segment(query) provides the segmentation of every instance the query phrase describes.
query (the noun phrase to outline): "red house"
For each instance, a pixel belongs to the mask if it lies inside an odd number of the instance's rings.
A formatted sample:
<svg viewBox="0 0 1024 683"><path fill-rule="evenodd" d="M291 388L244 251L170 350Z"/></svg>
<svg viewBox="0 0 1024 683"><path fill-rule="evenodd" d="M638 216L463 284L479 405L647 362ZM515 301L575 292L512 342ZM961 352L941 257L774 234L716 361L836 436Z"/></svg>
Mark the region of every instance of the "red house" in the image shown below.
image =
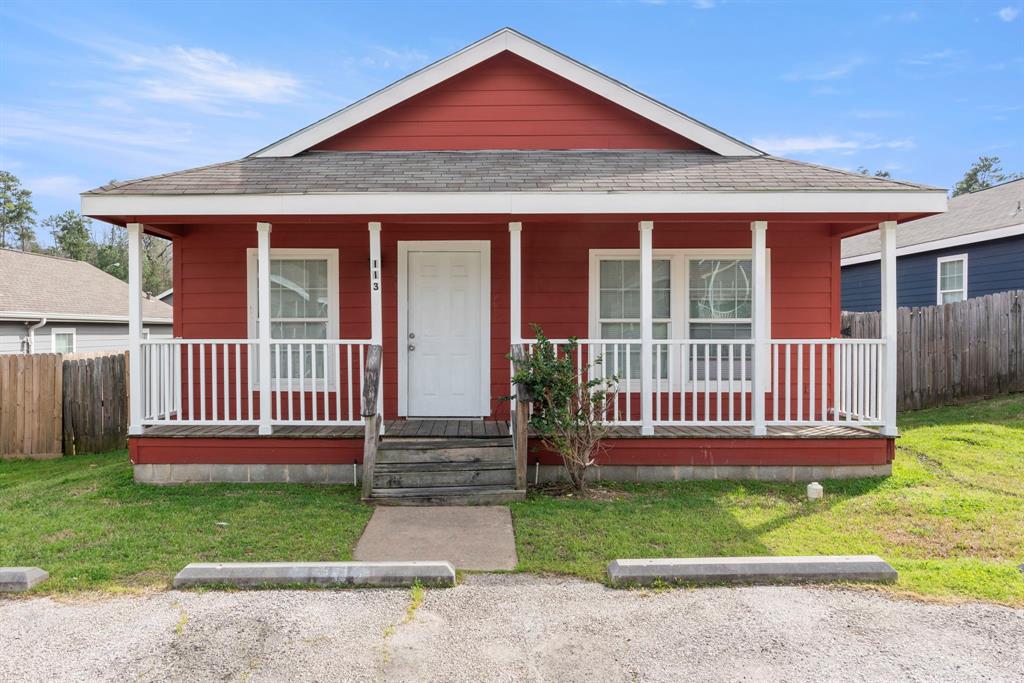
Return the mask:
<svg viewBox="0 0 1024 683"><path fill-rule="evenodd" d="M580 365L599 357L617 383L610 441L595 475L609 479L747 478L796 480L888 474L895 427L895 234L897 223L945 211L945 191L772 157L510 29L504 29L238 161L109 185L83 194L83 214L127 227L131 246L131 456L138 482L231 481L349 482L361 475L364 447L377 448L375 415L382 414L379 448L365 487L371 499L433 500L451 493L501 501L521 494L526 478L559 476L558 458L510 440L510 347L530 343L534 323L553 339L580 338ZM882 234L883 339L839 339L840 239L877 228ZM174 340L141 339L139 238L143 232L174 240ZM371 347L382 346L379 386L364 386L377 370Z"/></svg>

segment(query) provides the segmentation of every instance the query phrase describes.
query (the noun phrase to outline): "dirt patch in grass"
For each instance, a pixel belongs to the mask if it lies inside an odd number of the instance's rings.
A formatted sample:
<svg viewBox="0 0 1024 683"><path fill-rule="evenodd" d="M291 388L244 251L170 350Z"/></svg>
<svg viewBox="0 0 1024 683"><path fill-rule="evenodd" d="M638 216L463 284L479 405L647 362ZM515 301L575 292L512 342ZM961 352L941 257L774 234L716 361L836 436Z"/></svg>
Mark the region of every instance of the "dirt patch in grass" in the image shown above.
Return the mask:
<svg viewBox="0 0 1024 683"><path fill-rule="evenodd" d="M600 484L590 484L583 493L575 491L571 485L563 483L547 483L530 488L532 493L558 499L573 499L593 501L603 501L626 500L632 499L636 495L632 492Z"/></svg>

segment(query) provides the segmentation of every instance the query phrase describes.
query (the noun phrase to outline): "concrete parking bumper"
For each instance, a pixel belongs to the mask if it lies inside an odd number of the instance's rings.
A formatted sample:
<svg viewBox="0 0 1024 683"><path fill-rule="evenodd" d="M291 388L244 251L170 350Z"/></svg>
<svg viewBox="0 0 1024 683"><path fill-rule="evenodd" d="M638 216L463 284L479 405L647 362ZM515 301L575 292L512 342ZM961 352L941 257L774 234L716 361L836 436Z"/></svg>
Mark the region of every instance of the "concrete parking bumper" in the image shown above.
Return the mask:
<svg viewBox="0 0 1024 683"><path fill-rule="evenodd" d="M23 592L30 589L49 578L48 572L37 567L0 567L0 592Z"/></svg>
<svg viewBox="0 0 1024 683"><path fill-rule="evenodd" d="M282 562L260 563L191 563L176 575L172 583L175 588L206 586L255 587L301 585L328 586L410 586L414 584L443 587L456 585L456 575L454 565L445 561L403 561L399 562L312 562L304 563Z"/></svg>
<svg viewBox="0 0 1024 683"><path fill-rule="evenodd" d="M608 579L614 585L648 585L661 582L702 584L723 583L765 584L846 581L892 583L897 579L897 572L880 557L873 555L852 556L747 557L627 559L613 560L608 567Z"/></svg>

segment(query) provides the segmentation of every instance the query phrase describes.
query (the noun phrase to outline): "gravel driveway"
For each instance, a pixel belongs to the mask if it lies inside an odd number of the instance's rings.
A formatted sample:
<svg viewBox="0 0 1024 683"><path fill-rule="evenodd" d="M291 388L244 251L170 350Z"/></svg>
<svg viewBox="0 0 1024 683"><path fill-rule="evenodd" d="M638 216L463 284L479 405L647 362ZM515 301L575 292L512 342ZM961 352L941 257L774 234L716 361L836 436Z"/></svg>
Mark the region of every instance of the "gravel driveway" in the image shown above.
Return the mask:
<svg viewBox="0 0 1024 683"><path fill-rule="evenodd" d="M714 588L697 590L615 591L594 583L518 575L469 575L457 589L429 589L422 605L408 621L409 590L218 592L166 592L134 597L0 599L0 679L7 681L76 680L396 680L479 681L502 680L805 680L811 678L855 680L1020 680L1024 675L1024 611L984 604L942 605L892 599L870 591L791 587Z"/></svg>

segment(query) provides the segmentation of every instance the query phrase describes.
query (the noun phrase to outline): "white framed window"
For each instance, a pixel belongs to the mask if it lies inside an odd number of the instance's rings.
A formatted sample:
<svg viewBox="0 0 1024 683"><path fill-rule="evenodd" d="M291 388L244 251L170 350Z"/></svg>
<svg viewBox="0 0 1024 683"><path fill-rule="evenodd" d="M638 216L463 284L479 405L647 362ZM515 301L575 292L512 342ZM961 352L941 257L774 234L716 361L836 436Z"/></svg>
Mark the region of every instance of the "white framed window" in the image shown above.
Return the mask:
<svg viewBox="0 0 1024 683"><path fill-rule="evenodd" d="M339 290L338 249L271 249L271 303L271 338L275 340L315 340L336 338L339 328ZM330 378L334 373L323 370L331 360L331 354L324 358L323 347L296 346L291 350L292 358L281 357L279 373L278 364L279 353L272 353L271 377L276 380L279 376L290 381L298 380L300 371L307 380L317 376ZM247 252L248 333L251 339L258 339L258 249L250 248ZM258 377L256 363L252 363L254 377Z"/></svg>
<svg viewBox="0 0 1024 683"><path fill-rule="evenodd" d="M752 339L752 303L753 287L750 249L656 249L653 253L652 322L653 339L695 340ZM640 339L640 321L639 250L614 250L592 249L590 253L590 337L605 339ZM701 372L708 360L717 360L717 347L709 348L706 360L703 346L698 346L695 351ZM639 378L640 349L633 347L629 361L631 379ZM618 358L607 359L606 364L624 373L625 353L621 350ZM668 351L662 346L661 379L668 377ZM770 283L770 249L768 259L768 279ZM770 285L766 297L770 309Z"/></svg>
<svg viewBox="0 0 1024 683"><path fill-rule="evenodd" d="M51 331L51 346L52 352L66 354L75 353L77 348L77 334L75 328L53 328Z"/></svg>
<svg viewBox="0 0 1024 683"><path fill-rule="evenodd" d="M942 304L962 301L967 299L968 267L968 254L960 254L951 256L937 258L937 304Z"/></svg>

